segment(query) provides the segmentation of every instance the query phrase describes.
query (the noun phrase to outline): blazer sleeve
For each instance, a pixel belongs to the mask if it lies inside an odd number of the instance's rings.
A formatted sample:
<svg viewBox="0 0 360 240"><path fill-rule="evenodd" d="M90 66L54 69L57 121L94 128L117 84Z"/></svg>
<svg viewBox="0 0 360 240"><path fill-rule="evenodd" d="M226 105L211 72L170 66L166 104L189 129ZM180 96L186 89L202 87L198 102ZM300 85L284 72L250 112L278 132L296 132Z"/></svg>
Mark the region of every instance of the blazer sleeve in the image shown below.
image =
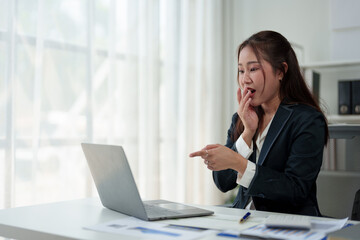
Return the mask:
<svg viewBox="0 0 360 240"><path fill-rule="evenodd" d="M228 169L224 170L218 171L213 171L213 179L216 185L220 191L225 192L234 189L237 185L236 181L237 177L237 171L236 171L232 169ZM227 133L227 140L225 146L237 152L235 143L232 139L233 132L235 128L237 120L238 120L238 115L239 114L235 113L232 118L232 122L230 127Z"/></svg>
<svg viewBox="0 0 360 240"><path fill-rule="evenodd" d="M317 176L321 168L326 128L326 122L322 114L317 112L310 114L304 114L291 122L284 133L284 131L275 144L278 145L277 150L272 152L266 160L269 164L257 165L256 173L246 193L253 197L257 197L276 201L294 205L301 205L307 199L315 184Z"/></svg>

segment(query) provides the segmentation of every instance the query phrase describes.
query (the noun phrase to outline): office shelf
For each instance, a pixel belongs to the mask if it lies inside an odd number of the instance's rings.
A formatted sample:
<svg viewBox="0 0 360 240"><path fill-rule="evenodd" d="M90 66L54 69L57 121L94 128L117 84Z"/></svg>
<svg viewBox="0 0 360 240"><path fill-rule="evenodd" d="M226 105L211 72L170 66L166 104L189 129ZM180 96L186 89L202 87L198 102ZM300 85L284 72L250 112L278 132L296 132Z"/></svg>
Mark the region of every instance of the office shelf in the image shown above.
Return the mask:
<svg viewBox="0 0 360 240"><path fill-rule="evenodd" d="M328 114L327 119L329 123L330 124L360 124L360 115L329 115Z"/></svg>
<svg viewBox="0 0 360 240"><path fill-rule="evenodd" d="M329 132L330 138L339 139L351 139L357 136L360 136L360 124L329 124Z"/></svg>
<svg viewBox="0 0 360 240"><path fill-rule="evenodd" d="M340 80L356 80L360 79L360 59L355 59L353 60L325 61L319 62L309 62L301 66L304 76L310 88L316 85L315 92L319 98L320 105L327 115L329 126L329 135L331 140L325 149L323 162L324 166L323 170L332 170L336 171L340 170L349 171L360 171L359 163L360 159L360 115L338 115L338 84ZM318 76L313 74L315 72L320 75L320 80L319 85L313 78Z"/></svg>

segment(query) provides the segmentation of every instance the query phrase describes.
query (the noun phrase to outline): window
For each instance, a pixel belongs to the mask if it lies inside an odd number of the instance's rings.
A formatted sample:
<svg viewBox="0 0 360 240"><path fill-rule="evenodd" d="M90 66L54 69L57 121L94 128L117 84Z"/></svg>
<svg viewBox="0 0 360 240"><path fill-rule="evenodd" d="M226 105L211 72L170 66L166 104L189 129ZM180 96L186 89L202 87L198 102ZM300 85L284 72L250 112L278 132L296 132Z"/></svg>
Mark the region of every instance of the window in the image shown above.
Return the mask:
<svg viewBox="0 0 360 240"><path fill-rule="evenodd" d="M197 126L202 125L204 111L194 112L198 106L209 104L209 97L220 97L236 82L231 79L224 84L218 81L224 73L223 60L218 57L230 36L219 37L218 33L223 29L223 14L231 8L231 2L224 4L217 2L200 4L196 2L124 0L62 0L58 1L0 0L0 95L0 176L1 180L0 193L0 207L19 206L51 201L56 201L97 195L80 146L81 142L109 143L124 146L142 196L148 199L162 197L171 200L199 202L206 198L200 184L212 181L205 169L200 169L200 163L189 163L188 153L210 140L221 141L224 134L216 134L229 126L222 125L223 116L215 114L223 109L220 105L209 107L206 115L213 120L200 130L194 129L192 113L196 118ZM211 20L207 22L198 18L196 12ZM204 135L204 128L213 129L210 135ZM202 95L195 91L199 86L205 90ZM191 182L199 180L196 188L192 190ZM215 27L210 32L204 25ZM200 29L205 32L192 37ZM214 40L207 42L211 35ZM193 139L201 140L194 143Z"/></svg>

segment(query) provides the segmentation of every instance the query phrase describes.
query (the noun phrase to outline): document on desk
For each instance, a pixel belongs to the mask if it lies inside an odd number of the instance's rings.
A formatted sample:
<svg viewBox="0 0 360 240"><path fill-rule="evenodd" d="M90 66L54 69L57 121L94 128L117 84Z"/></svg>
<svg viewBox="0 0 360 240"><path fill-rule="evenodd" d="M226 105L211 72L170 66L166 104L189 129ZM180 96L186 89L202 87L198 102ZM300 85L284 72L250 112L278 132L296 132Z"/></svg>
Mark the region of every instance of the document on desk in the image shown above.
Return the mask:
<svg viewBox="0 0 360 240"><path fill-rule="evenodd" d="M203 217L190 218L176 219L170 219L162 221L170 224L189 226L195 226L201 228L207 228L216 229L222 231L225 229L242 230L249 228L253 226L258 225L264 222L265 217L251 216L244 224L239 224L240 216L232 215L218 214L214 214L214 215Z"/></svg>
<svg viewBox="0 0 360 240"><path fill-rule="evenodd" d="M209 235L217 233L217 231L206 228L193 227L162 223L160 222L151 222L145 221L132 217L126 217L120 219L96 225L84 227L85 229L97 231L102 232L112 233L124 235L133 236L149 239L160 240L177 240L175 239L188 240L195 239Z"/></svg>
<svg viewBox="0 0 360 240"><path fill-rule="evenodd" d="M237 235L245 237L256 237L262 239L262 238L267 239L276 239L283 240L281 239L294 240L320 240L324 238L328 232L334 231L343 227L348 219L349 218L338 220L317 220L311 219L311 230L288 229L284 228L269 228L264 224L260 224L256 226L251 227L245 230L236 232L234 231L228 231L231 232L231 235ZM227 234L227 231L225 231L220 234Z"/></svg>

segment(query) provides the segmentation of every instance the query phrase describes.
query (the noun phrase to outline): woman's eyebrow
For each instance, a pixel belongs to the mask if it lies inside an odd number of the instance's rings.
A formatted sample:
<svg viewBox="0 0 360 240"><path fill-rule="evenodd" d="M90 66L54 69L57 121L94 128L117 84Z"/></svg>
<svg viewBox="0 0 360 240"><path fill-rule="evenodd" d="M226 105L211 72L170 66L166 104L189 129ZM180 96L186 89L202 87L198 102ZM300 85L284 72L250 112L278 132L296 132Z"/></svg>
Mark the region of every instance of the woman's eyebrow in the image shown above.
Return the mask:
<svg viewBox="0 0 360 240"><path fill-rule="evenodd" d="M255 63L260 63L257 61L249 61L249 63L248 61L246 65L254 64ZM238 66L242 66L242 63L238 63Z"/></svg>

